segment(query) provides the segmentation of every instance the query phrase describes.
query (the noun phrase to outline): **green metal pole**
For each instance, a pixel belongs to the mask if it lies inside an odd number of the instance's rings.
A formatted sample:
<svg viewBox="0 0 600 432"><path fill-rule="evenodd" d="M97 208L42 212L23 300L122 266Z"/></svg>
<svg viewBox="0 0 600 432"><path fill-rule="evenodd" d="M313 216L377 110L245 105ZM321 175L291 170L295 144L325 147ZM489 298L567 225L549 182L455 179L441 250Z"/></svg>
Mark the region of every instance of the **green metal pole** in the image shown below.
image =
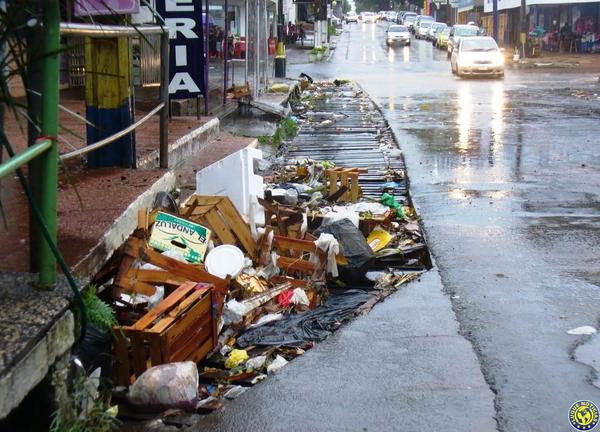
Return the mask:
<svg viewBox="0 0 600 432"><path fill-rule="evenodd" d="M43 136L52 140L52 145L49 150L40 156L40 183L36 189L40 191L40 204L42 216L46 222L49 233L55 244L57 237L57 187L58 155L57 140L59 119L58 114L59 92L59 59L60 37L60 13L58 0L43 0L43 67L41 128ZM36 249L31 253L37 253L40 267L39 285L43 287L52 287L56 281L56 260L47 242L40 238L39 244L30 246Z"/></svg>
<svg viewBox="0 0 600 432"><path fill-rule="evenodd" d="M45 140L30 147L6 161L0 163L0 178L1 178L13 173L17 169L47 151L52 146L52 142L49 140Z"/></svg>

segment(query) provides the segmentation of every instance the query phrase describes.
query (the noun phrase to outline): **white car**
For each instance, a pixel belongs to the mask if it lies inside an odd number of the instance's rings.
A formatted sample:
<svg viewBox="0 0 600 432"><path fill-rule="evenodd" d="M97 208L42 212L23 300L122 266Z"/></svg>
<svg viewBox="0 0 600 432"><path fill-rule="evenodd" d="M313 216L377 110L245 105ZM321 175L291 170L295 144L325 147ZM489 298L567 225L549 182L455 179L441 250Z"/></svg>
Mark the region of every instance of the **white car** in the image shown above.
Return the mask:
<svg viewBox="0 0 600 432"><path fill-rule="evenodd" d="M345 19L346 23L348 23L353 22L358 23L358 15L353 11L351 11L346 14Z"/></svg>
<svg viewBox="0 0 600 432"><path fill-rule="evenodd" d="M392 25L387 28L386 34L386 44L389 46L396 44L410 45L411 39L410 33L407 26L403 25Z"/></svg>
<svg viewBox="0 0 600 432"><path fill-rule="evenodd" d="M365 23L375 23L376 21L376 15L372 12L364 12L361 14L362 18L362 22Z"/></svg>
<svg viewBox="0 0 600 432"><path fill-rule="evenodd" d="M426 39L428 35L429 31L432 26L433 23L429 21L424 21L426 22L421 22L415 29L415 36L419 39Z"/></svg>
<svg viewBox="0 0 600 432"><path fill-rule="evenodd" d="M385 14L385 18L388 22L392 22L393 23L397 22L397 13L393 11L387 11Z"/></svg>
<svg viewBox="0 0 600 432"><path fill-rule="evenodd" d="M465 76L487 76L504 77L504 56L493 38L485 36L479 36L477 37L470 37L461 39L453 51L451 57L451 66L452 72L460 77Z"/></svg>
<svg viewBox="0 0 600 432"><path fill-rule="evenodd" d="M451 28L447 44L447 55L449 59L454 49L458 44L460 40L464 38L478 36L480 31L479 27L472 25L455 25Z"/></svg>

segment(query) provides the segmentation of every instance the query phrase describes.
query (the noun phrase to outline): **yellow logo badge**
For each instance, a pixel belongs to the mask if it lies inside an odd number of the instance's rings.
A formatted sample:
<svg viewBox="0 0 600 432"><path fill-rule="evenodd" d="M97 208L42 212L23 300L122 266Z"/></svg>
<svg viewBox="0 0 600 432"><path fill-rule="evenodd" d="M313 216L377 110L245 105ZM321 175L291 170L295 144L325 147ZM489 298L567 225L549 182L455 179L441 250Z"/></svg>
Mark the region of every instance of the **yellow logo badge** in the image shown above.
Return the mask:
<svg viewBox="0 0 600 432"><path fill-rule="evenodd" d="M597 407L593 402L584 400L574 403L571 407L569 413L569 420L571 424L576 430L587 431L594 429L597 425L599 416Z"/></svg>

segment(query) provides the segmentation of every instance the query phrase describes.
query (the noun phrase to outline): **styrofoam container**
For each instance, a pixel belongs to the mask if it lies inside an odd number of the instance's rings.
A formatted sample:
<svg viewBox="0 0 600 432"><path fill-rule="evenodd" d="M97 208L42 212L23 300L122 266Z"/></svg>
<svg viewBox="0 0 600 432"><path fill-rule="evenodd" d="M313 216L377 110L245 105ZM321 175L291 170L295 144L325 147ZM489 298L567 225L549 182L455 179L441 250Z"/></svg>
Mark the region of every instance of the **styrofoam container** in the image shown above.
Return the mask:
<svg viewBox="0 0 600 432"><path fill-rule="evenodd" d="M235 246L231 245L221 245L210 251L206 256L205 261L205 265L208 272L213 275L224 279L228 274L233 278L237 277L244 267L245 260L243 252Z"/></svg>
<svg viewBox="0 0 600 432"><path fill-rule="evenodd" d="M195 192L199 195L211 195L228 196L247 222L254 221L255 225L263 226L265 222L264 212L256 197L264 197L263 177L254 173L254 160L262 160L262 151L254 148L245 148L224 158L197 172L196 177L197 187Z"/></svg>

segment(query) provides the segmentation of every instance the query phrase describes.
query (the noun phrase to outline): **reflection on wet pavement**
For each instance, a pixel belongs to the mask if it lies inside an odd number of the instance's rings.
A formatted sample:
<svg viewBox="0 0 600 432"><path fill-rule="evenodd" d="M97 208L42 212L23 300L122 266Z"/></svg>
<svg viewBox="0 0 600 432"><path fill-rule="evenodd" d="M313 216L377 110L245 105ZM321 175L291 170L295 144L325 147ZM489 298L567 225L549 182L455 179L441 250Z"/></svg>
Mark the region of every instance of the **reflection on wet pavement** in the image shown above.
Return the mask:
<svg viewBox="0 0 600 432"><path fill-rule="evenodd" d="M384 26L380 26L380 38L373 40L371 30L344 32L337 47L345 55L336 57L333 63L313 68L301 66L318 77L337 76L356 79L379 104L399 140L406 159L413 197L421 212L428 238L446 289L452 297L463 333L471 340L479 356L486 379L497 394L498 421L501 431L567 430L566 414L571 403L580 399L600 400L600 391L591 385L592 371L570 358L577 339L565 334L569 328L597 323L600 306L600 201L598 186L600 182L600 89L597 76L589 74L520 71L508 68L504 80L469 80L452 77L445 52L433 49L428 42L415 40L410 47L387 48L382 37ZM532 416L526 401L534 401L538 415Z"/></svg>

